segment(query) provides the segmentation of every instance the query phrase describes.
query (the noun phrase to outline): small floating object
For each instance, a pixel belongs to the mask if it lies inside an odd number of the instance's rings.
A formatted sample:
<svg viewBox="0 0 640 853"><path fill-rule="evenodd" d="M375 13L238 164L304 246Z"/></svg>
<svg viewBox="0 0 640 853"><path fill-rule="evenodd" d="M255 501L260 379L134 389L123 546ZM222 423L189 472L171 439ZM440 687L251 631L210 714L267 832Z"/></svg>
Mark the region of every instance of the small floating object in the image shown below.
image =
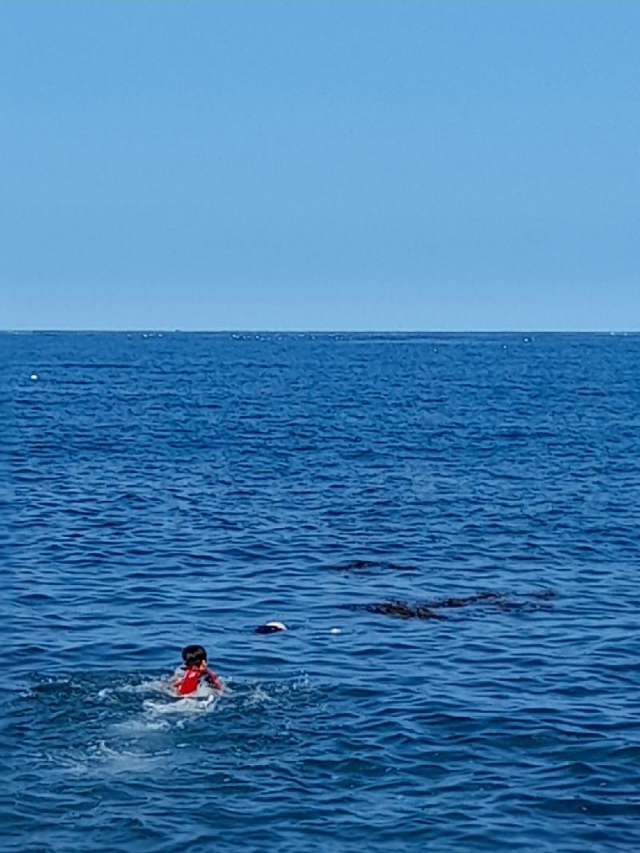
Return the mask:
<svg viewBox="0 0 640 853"><path fill-rule="evenodd" d="M340 634L342 633L342 629L335 627L330 629L330 633L335 634Z"/></svg>
<svg viewBox="0 0 640 853"><path fill-rule="evenodd" d="M263 625L258 626L255 630L255 633L260 634L270 634L275 633L282 632L287 630L287 626L283 623L279 621L271 621Z"/></svg>
<svg viewBox="0 0 640 853"><path fill-rule="evenodd" d="M32 373L29 378L33 381L37 381L38 379L38 375L34 373Z"/></svg>

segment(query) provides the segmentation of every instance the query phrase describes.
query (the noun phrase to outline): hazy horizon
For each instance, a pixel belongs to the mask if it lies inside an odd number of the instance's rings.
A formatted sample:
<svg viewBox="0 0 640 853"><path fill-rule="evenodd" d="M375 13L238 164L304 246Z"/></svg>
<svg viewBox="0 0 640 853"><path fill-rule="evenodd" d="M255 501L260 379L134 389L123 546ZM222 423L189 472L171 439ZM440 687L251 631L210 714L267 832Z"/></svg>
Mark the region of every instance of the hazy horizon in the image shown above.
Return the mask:
<svg viewBox="0 0 640 853"><path fill-rule="evenodd" d="M614 335L626 336L640 334L640 329L545 329L523 328L451 329L401 329L315 328L209 328L173 328L152 327L126 328L90 328L66 328L0 329L0 334L127 334L156 335L179 334L282 335L415 335L538 335Z"/></svg>

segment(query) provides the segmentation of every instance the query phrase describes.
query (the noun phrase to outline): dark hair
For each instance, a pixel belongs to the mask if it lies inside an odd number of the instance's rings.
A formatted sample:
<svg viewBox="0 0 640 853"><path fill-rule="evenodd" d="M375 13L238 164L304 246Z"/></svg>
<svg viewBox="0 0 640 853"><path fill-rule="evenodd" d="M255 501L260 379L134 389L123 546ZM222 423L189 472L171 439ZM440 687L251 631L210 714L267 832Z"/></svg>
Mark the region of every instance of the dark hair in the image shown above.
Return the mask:
<svg viewBox="0 0 640 853"><path fill-rule="evenodd" d="M207 663L207 653L203 646L199 645L187 645L182 651L182 656L184 663L187 668L199 666L204 662Z"/></svg>

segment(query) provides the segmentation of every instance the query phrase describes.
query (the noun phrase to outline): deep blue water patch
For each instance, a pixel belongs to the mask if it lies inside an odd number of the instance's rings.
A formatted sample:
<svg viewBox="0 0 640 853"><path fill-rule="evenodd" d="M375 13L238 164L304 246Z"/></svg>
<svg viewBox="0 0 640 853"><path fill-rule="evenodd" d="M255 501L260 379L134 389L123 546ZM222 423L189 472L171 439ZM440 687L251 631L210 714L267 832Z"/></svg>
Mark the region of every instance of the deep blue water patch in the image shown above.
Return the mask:
<svg viewBox="0 0 640 853"><path fill-rule="evenodd" d="M2 650L0 804L4 850L16 853L177 853L181 851L419 851L468 853L499 850L564 853L627 851L640 848L640 583L640 336L629 335L2 334L3 484L1 495L8 643ZM177 700L166 685L184 643L203 642L230 689L224 697ZM262 636L253 629L276 618L290 630Z"/></svg>

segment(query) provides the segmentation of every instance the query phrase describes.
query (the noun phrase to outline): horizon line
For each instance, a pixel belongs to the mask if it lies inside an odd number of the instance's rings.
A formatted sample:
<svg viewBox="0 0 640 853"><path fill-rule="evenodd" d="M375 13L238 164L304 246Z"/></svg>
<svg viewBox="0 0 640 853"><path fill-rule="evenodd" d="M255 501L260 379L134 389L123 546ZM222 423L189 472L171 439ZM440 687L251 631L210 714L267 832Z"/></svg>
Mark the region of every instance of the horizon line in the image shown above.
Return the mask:
<svg viewBox="0 0 640 853"><path fill-rule="evenodd" d="M640 329L542 329L520 328L472 329L310 329L301 328L297 329L240 328L208 329L203 328L189 329L153 327L111 328L87 328L28 328L0 329L0 333L5 335L20 334L136 334L159 335L172 334L267 335L396 335L472 335L517 334L535 335L572 334L630 335L640 334Z"/></svg>

